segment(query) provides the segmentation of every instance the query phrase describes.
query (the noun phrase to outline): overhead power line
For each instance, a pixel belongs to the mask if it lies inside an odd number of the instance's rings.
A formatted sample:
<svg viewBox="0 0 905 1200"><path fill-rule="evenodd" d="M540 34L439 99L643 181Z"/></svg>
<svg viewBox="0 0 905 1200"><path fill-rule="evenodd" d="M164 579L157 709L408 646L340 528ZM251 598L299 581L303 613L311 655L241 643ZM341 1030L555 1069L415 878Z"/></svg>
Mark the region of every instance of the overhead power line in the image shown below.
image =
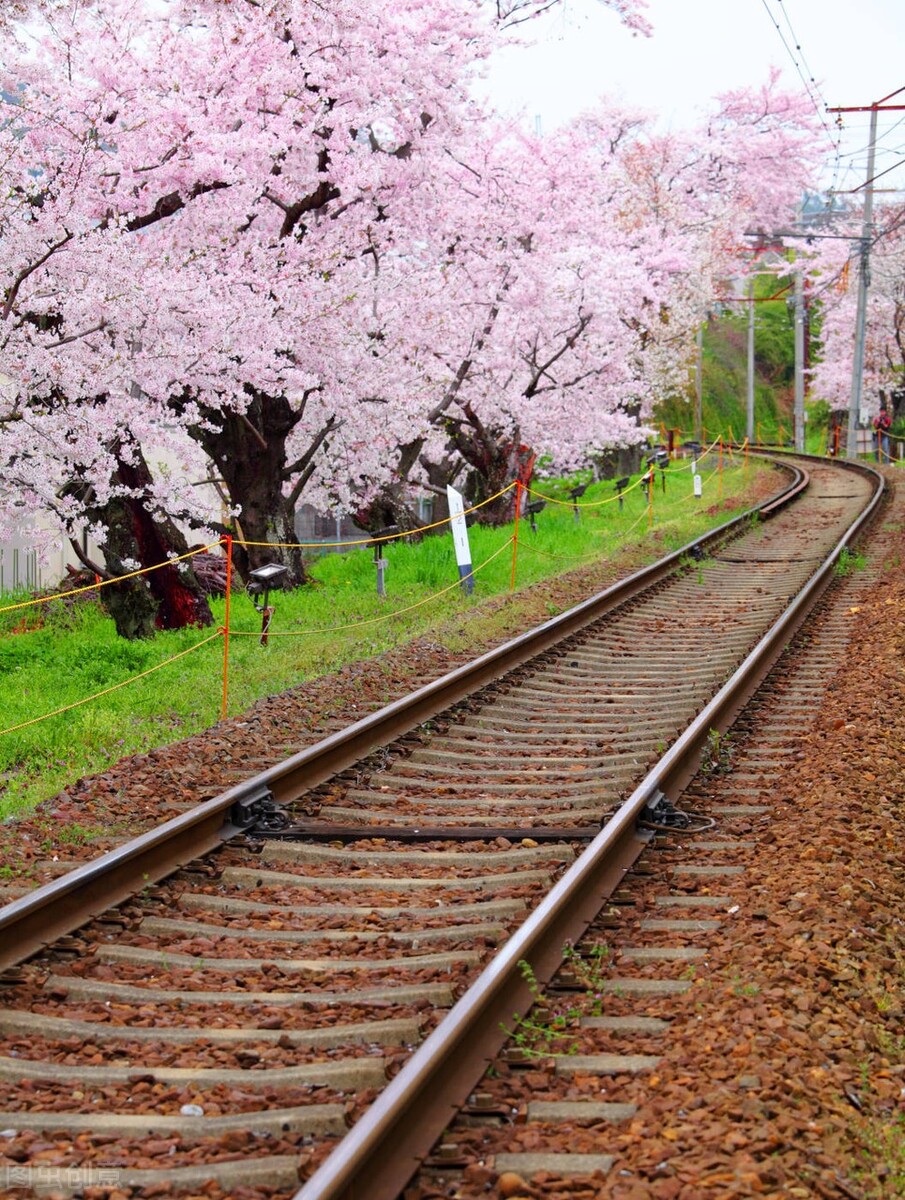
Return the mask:
<svg viewBox="0 0 905 1200"><path fill-rule="evenodd" d="M791 39L791 43L770 8L767 0L760 0L765 11L792 62L833 149L834 161L832 187L836 186L840 165L840 154L841 134L839 130L834 133L824 115L828 107L825 99L804 55L800 40L793 27L783 0L775 0L779 5Z"/></svg>

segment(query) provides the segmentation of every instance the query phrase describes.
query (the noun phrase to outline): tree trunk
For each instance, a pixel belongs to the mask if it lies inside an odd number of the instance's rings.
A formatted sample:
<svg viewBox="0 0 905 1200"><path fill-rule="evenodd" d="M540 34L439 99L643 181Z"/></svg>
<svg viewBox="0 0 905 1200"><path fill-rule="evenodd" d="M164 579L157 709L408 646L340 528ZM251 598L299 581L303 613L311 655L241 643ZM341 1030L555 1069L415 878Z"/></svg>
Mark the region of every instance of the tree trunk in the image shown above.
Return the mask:
<svg viewBox="0 0 905 1200"><path fill-rule="evenodd" d="M136 569L132 564L145 568L168 562L169 557L187 554L188 545L183 535L168 517L151 513L146 502L152 480L149 468L139 449L132 446L133 461L128 463L119 458L114 480L116 494L104 504L89 508L89 518L104 527L103 549L108 573L114 577L127 575ZM102 602L114 621L118 635L128 639L152 637L156 629L175 629L193 626L206 627L214 623L207 599L195 579L189 559L102 588L100 593Z"/></svg>
<svg viewBox="0 0 905 1200"><path fill-rule="evenodd" d="M527 488L530 484L537 455L533 450L519 440L518 429L514 430L512 437L507 437L501 429L485 427L475 416L466 410L468 421L456 423L452 438L452 444L470 468L467 476L464 493L469 506L479 504L500 492L517 479ZM477 523L498 526L514 518L517 489L513 488L492 502L483 505L473 516Z"/></svg>
<svg viewBox="0 0 905 1200"><path fill-rule="evenodd" d="M231 502L238 507L242 539L255 545L234 544L234 561L241 576L247 580L250 570L275 561L288 568L287 584L300 585L307 581L301 551L290 546L298 540L294 525L295 510L283 494L284 475L288 462L286 441L300 418L285 398L256 394L246 413L204 408L205 426L192 426L189 431L215 464L225 483Z"/></svg>
<svg viewBox="0 0 905 1200"><path fill-rule="evenodd" d="M639 444L628 447L615 448L610 450L595 452L591 457L596 479L605 481L632 475L640 470L642 459L642 452Z"/></svg>
<svg viewBox="0 0 905 1200"><path fill-rule="evenodd" d="M358 508L352 516L355 523L375 535L386 528L395 527L404 532L418 529L422 524L416 504L412 496L410 486L401 481L395 481L384 486L369 500Z"/></svg>
<svg viewBox="0 0 905 1200"><path fill-rule="evenodd" d="M417 460L424 439L417 439L398 448L398 459L391 481L382 485L368 500L361 502L353 514L353 519L357 525L373 533L394 525L401 530L414 530L421 525L412 486L409 482L409 475Z"/></svg>

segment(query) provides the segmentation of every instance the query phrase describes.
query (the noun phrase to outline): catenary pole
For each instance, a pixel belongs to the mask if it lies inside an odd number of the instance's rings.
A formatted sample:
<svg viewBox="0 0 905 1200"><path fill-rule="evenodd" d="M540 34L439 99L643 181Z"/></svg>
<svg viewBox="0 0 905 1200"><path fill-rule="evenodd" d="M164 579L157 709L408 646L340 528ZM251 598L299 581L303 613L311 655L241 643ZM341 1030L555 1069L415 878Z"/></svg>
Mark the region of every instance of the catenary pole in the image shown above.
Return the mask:
<svg viewBox="0 0 905 1200"><path fill-rule="evenodd" d="M749 285L749 309L747 355L747 376L746 435L749 441L754 441L755 429L755 403L754 398L755 352L755 278L752 274Z"/></svg>
<svg viewBox="0 0 905 1200"><path fill-rule="evenodd" d="M850 458L857 458L857 434L861 413L865 341L867 298L870 280L869 270L872 229L872 214L874 190L877 120L879 111L903 111L903 105L887 105L887 101L903 92L905 88L900 88L870 106L828 107L826 112L835 113L870 112L869 149L861 241L855 336L846 454Z"/></svg>
<svg viewBox="0 0 905 1200"><path fill-rule="evenodd" d="M857 458L857 435L861 417L865 347L867 298L870 281L870 247L872 232L873 184L875 164L876 136L878 111L875 105L871 110L866 192L863 217L860 256L851 393L848 418L848 435L846 455L850 458Z"/></svg>
<svg viewBox="0 0 905 1200"><path fill-rule="evenodd" d="M804 296L803 263L800 256L796 255L794 282L794 442L795 450L800 453L805 451L805 411L804 407L805 391L804 362Z"/></svg>

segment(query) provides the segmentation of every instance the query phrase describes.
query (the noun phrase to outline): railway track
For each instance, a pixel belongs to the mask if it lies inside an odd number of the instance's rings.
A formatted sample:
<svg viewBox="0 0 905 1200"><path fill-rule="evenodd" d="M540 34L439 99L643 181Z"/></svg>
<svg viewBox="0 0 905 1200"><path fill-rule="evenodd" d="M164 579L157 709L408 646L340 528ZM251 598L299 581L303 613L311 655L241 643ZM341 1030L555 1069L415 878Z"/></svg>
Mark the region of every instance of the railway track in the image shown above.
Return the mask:
<svg viewBox="0 0 905 1200"><path fill-rule="evenodd" d="M807 489L773 516L719 532L666 563L463 669L135 842L1 910L4 973L0 1017L0 1119L8 1180L35 1193L108 1186L143 1196L161 1190L288 1195L307 1177L301 1196L394 1197L502 1043L501 1024L525 1009L624 878L651 836L637 825L668 822L668 803L695 774L703 748L728 727L804 617L803 586L819 595L856 517L875 502L876 477L836 465L807 464ZM537 983L528 985L518 959L530 960ZM763 635L778 621L785 627L773 640Z"/></svg>
<svg viewBox="0 0 905 1200"><path fill-rule="evenodd" d="M832 851L812 844L796 804L801 784L796 774L826 742L812 731L822 705L838 686L838 671L848 658L862 603L900 554L901 536L889 529L871 536L871 562L835 583L833 601L822 601L725 738L711 748L681 800L694 817L688 828L661 829L536 999L524 1023L508 1022L514 1034L432 1149L405 1194L405 1200L446 1197L476 1200L499 1178L540 1180L514 1189L520 1195L586 1197L681 1195L851 1197L867 1195L839 1169L845 1155L824 1154L826 1123L797 1119L795 1094L802 1086L793 1066L756 1047L779 1022L804 1058L809 1049L825 1075L828 1060L839 1060L837 1089L859 1111L857 1072L847 1070L845 1031L806 995L814 897L805 875L777 902L765 868L778 832L798 847L804 862L831 861ZM750 949L801 914L795 948L783 962L783 988L774 987ZM844 980L817 951L818 997ZM762 1115L759 1143L737 1122L750 1114ZM811 1153L782 1159L791 1137L803 1138ZM838 772L837 759L829 752L826 768ZM846 874L843 897L858 876ZM899 1030L899 1014L891 1012L890 1029Z"/></svg>

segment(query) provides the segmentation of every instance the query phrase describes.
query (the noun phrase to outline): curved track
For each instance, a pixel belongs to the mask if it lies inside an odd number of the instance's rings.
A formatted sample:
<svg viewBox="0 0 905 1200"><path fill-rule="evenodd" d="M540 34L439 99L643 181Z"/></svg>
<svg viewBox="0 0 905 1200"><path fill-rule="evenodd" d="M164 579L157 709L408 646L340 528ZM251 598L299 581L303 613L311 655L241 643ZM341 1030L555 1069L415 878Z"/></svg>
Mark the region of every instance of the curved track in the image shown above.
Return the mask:
<svg viewBox="0 0 905 1200"><path fill-rule="evenodd" d="M470 682L467 671L427 689L388 733L405 737L356 762L380 740L371 721L329 740L324 761L310 752L211 803L211 831L177 820L177 849L155 834L149 859L130 847L107 857L120 907L6 974L0 1018L0 1124L23 1185L39 1189L52 1161L58 1191L110 1182L148 1194L165 1181L182 1190L215 1179L227 1195L241 1185L291 1192L356 1120L349 1146L312 1177L302 1196L390 1197L400 1189L456 1104L467 1094L501 1040L499 1015L525 1010L531 998L513 964L529 944L541 980L557 969L565 942L579 937L645 844L635 825L660 790L674 796L694 773L711 729L727 725L802 618L791 601L839 545L875 490L875 478L834 465L808 464L810 483L802 498L768 521L748 522L741 536L675 557L647 588L637 579L630 603L581 606L582 617L552 623L531 663L505 649ZM66 895L99 912L105 908L105 871L100 865L57 887L57 908L35 896L0 912L0 927L12 934L23 917L22 950L9 943L8 963L21 958L66 925ZM473 1042L455 1013L428 1041L375 1105L375 1095L480 974L463 1007L483 1030ZM233 834L247 824L247 835L158 886L151 881ZM780 617L788 628L773 645L762 637ZM759 674L738 669L754 646ZM136 870L149 881L136 897ZM681 733L707 705L692 732Z"/></svg>

